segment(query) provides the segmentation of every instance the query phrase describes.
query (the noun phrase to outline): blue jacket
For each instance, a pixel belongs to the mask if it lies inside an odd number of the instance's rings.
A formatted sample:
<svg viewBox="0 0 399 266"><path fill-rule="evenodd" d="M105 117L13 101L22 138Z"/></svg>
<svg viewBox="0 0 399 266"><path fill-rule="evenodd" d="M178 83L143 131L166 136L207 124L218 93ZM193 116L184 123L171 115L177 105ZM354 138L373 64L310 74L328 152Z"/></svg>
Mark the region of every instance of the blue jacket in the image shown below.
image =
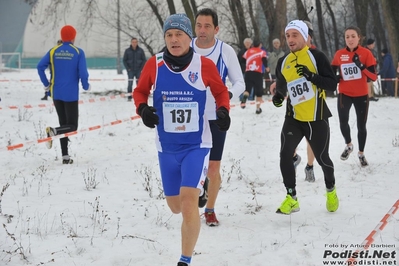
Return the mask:
<svg viewBox="0 0 399 266"><path fill-rule="evenodd" d="M43 84L47 88L50 84L50 94L54 100L61 100L66 102L79 101L79 80L80 78L84 90L88 90L89 88L88 78L89 76L87 68L85 55L83 50L75 46L70 42L64 42L63 44L53 47L40 61L37 66L38 73ZM50 80L48 80L45 71L49 66L50 70Z"/></svg>
<svg viewBox="0 0 399 266"><path fill-rule="evenodd" d="M396 76L396 72L395 68L393 64L393 59L390 53L386 53L382 58L383 58L382 66L379 73L381 76L381 78L395 78Z"/></svg>

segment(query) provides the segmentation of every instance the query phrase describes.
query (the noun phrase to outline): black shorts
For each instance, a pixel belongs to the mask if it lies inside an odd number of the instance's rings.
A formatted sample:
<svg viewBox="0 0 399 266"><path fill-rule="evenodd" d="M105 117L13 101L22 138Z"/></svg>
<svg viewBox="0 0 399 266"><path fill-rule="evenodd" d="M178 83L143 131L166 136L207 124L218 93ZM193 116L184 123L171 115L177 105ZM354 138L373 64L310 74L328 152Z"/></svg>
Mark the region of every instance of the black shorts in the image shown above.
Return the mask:
<svg viewBox="0 0 399 266"><path fill-rule="evenodd" d="M212 135L213 146L210 153L210 160L213 161L221 161L224 148L224 145L226 137L226 132L220 131L216 123L214 122L217 120L210 120L209 122Z"/></svg>
<svg viewBox="0 0 399 266"><path fill-rule="evenodd" d="M252 88L253 88L257 97L262 97L263 93L263 74L259 72L251 71L247 71L245 74L245 79L244 77L245 83L245 90L249 93L250 93Z"/></svg>

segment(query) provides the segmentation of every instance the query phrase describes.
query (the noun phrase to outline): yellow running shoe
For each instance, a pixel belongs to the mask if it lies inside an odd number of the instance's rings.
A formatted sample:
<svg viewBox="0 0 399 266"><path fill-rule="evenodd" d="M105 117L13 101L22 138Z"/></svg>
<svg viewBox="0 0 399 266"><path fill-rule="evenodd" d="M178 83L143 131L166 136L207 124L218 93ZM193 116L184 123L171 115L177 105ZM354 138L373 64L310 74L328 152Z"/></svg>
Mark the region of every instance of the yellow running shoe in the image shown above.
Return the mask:
<svg viewBox="0 0 399 266"><path fill-rule="evenodd" d="M288 215L294 212L296 212L300 210L299 206L299 202L295 199L292 198L291 195L287 195L285 200L282 203L280 207L280 208L277 209L276 213L284 214Z"/></svg>
<svg viewBox="0 0 399 266"><path fill-rule="evenodd" d="M46 134L48 138L56 135L56 131L55 129L50 127L46 127ZM48 140L50 141L46 142L46 145L48 149L51 149L52 148L53 140Z"/></svg>
<svg viewBox="0 0 399 266"><path fill-rule="evenodd" d="M328 191L326 197L327 195L326 207L329 212L334 212L338 209L339 205L339 200L336 193L336 188L334 187L335 188L331 191L329 193Z"/></svg>

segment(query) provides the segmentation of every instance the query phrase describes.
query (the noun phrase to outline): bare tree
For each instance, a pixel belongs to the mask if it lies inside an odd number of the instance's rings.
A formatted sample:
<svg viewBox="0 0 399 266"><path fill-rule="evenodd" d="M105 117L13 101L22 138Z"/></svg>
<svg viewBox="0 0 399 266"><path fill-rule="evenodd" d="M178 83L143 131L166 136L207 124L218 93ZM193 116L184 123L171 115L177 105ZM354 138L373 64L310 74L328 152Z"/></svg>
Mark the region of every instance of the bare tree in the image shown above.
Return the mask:
<svg viewBox="0 0 399 266"><path fill-rule="evenodd" d="M366 27L368 19L369 19L368 12L368 4L369 0L354 0L353 3L354 4L355 14L357 25L360 29L363 35L366 36L367 36L367 27Z"/></svg>
<svg viewBox="0 0 399 266"><path fill-rule="evenodd" d="M316 0L316 9L318 21L319 37L320 38L321 50L326 53L328 51L326 39L324 28L323 12L321 2L320 0Z"/></svg>
<svg viewBox="0 0 399 266"><path fill-rule="evenodd" d="M244 11L243 6L240 0L228 0L228 4L231 12L232 18L233 21L237 28L237 32L240 45L243 41L243 40L249 36L246 23L244 19Z"/></svg>
<svg viewBox="0 0 399 266"><path fill-rule="evenodd" d="M398 17L399 11L399 5L397 4L397 0L382 0L381 2L382 4L383 12L386 23L385 22L386 26L388 32L389 40L390 51L393 57L395 66L398 64L399 48L399 15Z"/></svg>
<svg viewBox="0 0 399 266"><path fill-rule="evenodd" d="M333 29L334 43L334 51L338 50L340 49L339 42L339 35L335 14L328 0L326 0L324 1L327 9L327 11L330 16L332 24ZM318 16L318 20L320 20L319 14ZM320 29L320 24L319 26L319 31ZM324 27L323 30L324 32Z"/></svg>
<svg viewBox="0 0 399 266"><path fill-rule="evenodd" d="M250 0L248 0L248 5L249 13L253 27L254 33L254 37L258 39L258 40L260 39L260 35L259 28L258 24L255 18L254 9L253 11L252 1Z"/></svg>
<svg viewBox="0 0 399 266"><path fill-rule="evenodd" d="M280 38L283 48L285 45L285 35L284 30L287 23L287 0L282 0L276 1L276 3L274 6L273 0L258 0L261 6L264 13L269 30L269 38L268 43L269 47L272 47L272 40L275 38Z"/></svg>

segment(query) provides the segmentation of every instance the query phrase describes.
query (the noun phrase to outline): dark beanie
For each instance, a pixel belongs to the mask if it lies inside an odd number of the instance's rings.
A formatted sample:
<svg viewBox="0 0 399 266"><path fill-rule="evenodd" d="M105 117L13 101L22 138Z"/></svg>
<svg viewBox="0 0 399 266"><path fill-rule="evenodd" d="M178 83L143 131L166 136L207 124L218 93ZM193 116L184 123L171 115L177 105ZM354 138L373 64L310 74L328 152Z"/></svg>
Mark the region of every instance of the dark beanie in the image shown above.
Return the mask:
<svg viewBox="0 0 399 266"><path fill-rule="evenodd" d="M63 42L69 42L75 39L76 35L76 31L74 27L70 25L65 25L61 30L61 38Z"/></svg>
<svg viewBox="0 0 399 266"><path fill-rule="evenodd" d="M369 38L367 41L367 45L370 45L374 43L376 41L373 39Z"/></svg>
<svg viewBox="0 0 399 266"><path fill-rule="evenodd" d="M184 31L190 38L193 38L191 22L189 18L185 14L181 13L182 14L174 14L168 17L165 21L163 27L163 29L164 35L167 30L172 29L176 29Z"/></svg>
<svg viewBox="0 0 399 266"><path fill-rule="evenodd" d="M383 48L381 52L385 54L389 53L388 52L388 49L387 48Z"/></svg>

